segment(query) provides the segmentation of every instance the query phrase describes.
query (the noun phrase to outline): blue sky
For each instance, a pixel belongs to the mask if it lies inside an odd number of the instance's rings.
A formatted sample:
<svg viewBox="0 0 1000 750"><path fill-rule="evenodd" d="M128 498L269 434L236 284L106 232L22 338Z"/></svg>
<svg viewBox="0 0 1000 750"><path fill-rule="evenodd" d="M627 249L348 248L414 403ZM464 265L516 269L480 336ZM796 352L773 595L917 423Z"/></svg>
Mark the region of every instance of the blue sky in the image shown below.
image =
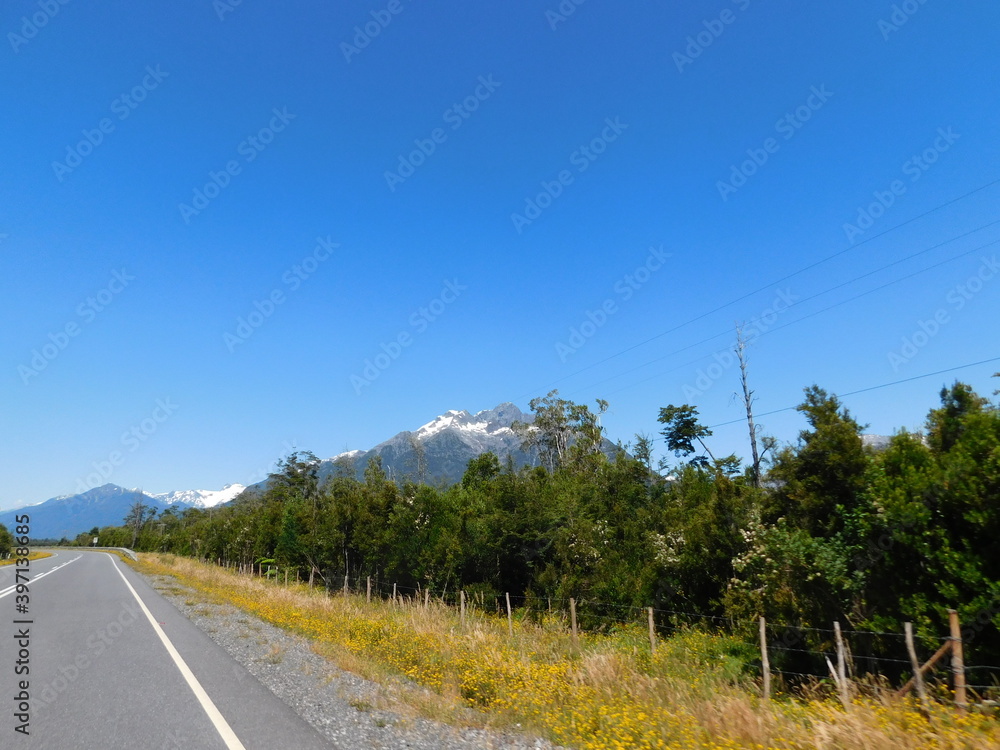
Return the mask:
<svg viewBox="0 0 1000 750"><path fill-rule="evenodd" d="M482 410L511 399L520 406L554 388L575 401L609 400L604 423L612 440L656 432L659 407L693 402L710 425L740 418L737 371L729 354L737 322L748 323L751 376L759 414L794 405L810 383L841 394L997 357L995 329L1000 307L999 255L1000 143L1000 10L994 2L854 2L832 5L746 0L683 3L529 0L519 3L316 2L200 1L85 4L14 0L2 15L0 225L4 478L0 508L38 501L102 481L159 492L258 480L293 446L325 456L374 444L450 409ZM920 426L942 385L960 377L986 395L997 386L995 362L844 398L851 411L876 434ZM760 418L765 432L792 441L804 423L793 410ZM718 427L712 450L747 455L744 425Z"/></svg>

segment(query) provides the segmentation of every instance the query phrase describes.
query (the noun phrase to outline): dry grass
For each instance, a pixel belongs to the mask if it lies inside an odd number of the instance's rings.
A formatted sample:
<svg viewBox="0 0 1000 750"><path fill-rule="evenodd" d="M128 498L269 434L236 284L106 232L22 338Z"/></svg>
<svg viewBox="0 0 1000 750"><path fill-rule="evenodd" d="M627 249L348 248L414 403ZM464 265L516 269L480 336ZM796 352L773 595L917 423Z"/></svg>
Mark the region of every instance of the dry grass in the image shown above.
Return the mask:
<svg viewBox="0 0 1000 750"><path fill-rule="evenodd" d="M147 573L172 575L216 601L225 601L274 624L310 637L316 650L343 668L387 685L420 714L454 723L476 723L478 715L494 726L521 726L567 746L588 748L784 748L908 750L922 748L985 750L1000 747L1000 723L979 714L960 715L948 706L936 703L926 719L911 700L858 696L846 710L838 703L818 695L761 702L750 679L742 674L741 643L722 636L688 632L664 641L651 657L644 630L626 627L610 635L582 635L577 655L561 621L517 625L511 639L505 620L472 610L463 628L454 610L435 604L395 605L380 601L367 604L362 596L329 596L302 586L285 587L181 558L145 554L137 567ZM423 688L402 688L400 675Z"/></svg>
<svg viewBox="0 0 1000 750"><path fill-rule="evenodd" d="M30 561L47 558L52 556L53 553L37 551L31 551L27 558ZM17 559L14 555L9 558L4 560L0 560L0 566L13 565Z"/></svg>

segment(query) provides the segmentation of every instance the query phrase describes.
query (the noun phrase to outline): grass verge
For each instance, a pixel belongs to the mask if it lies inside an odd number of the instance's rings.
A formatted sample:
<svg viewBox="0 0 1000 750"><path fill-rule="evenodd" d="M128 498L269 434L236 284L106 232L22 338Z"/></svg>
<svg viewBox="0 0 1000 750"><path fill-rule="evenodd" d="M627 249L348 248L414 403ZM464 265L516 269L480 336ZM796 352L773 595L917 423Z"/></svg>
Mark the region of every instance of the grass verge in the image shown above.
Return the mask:
<svg viewBox="0 0 1000 750"><path fill-rule="evenodd" d="M644 629L625 627L610 634L582 634L577 651L560 620L518 624L509 636L506 620L470 610L463 625L454 610L433 603L400 605L353 596L333 596L301 586L285 587L264 580L239 576L218 567L168 555L142 555L135 567L146 574L170 575L217 601L228 602L271 623L306 636L341 668L381 681L404 677L426 689L398 693L421 713L437 719L460 721L465 709L478 709L494 727L520 726L563 745L579 748L823 748L907 750L912 748L983 749L1000 747L1000 723L982 714L959 714L947 706L935 703L926 719L911 699L856 697L847 709L823 696L785 697L765 704L745 668L754 656L745 644L726 636L690 631L663 641L652 656Z"/></svg>
<svg viewBox="0 0 1000 750"><path fill-rule="evenodd" d="M27 558L30 561L42 559L53 556L51 552L31 551ZM16 561L17 557L13 556L4 560L0 560L0 566L13 565Z"/></svg>

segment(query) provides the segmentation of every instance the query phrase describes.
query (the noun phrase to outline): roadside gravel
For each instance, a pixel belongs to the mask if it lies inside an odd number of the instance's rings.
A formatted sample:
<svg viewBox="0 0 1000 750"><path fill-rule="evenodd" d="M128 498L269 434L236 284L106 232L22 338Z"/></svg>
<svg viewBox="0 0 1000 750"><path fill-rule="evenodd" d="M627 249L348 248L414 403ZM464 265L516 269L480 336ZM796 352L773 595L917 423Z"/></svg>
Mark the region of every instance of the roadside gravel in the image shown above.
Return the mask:
<svg viewBox="0 0 1000 750"><path fill-rule="evenodd" d="M531 748L556 748L550 741L484 729L461 728L419 717L393 694L398 688L382 685L341 670L324 657L314 652L305 638L280 629L228 604L207 603L202 595L167 576L146 576L147 580L190 620L279 698L292 708L336 747L353 750L408 748L414 750L521 750ZM401 689L421 691L421 687L410 684ZM234 673L239 679L247 679L241 670Z"/></svg>

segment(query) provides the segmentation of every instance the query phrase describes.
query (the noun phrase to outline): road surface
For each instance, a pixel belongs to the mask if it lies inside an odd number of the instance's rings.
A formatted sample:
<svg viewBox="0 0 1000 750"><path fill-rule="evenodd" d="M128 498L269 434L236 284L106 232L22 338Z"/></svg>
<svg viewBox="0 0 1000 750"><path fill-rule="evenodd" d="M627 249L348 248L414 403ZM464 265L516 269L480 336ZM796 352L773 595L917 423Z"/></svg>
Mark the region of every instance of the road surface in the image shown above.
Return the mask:
<svg viewBox="0 0 1000 750"><path fill-rule="evenodd" d="M113 554L62 549L49 558L30 562L27 600L18 598L14 566L0 566L0 725L0 747L13 750L70 748L148 750L271 750L275 748L318 750L334 747L244 669ZM17 606L26 603L27 613L18 613Z"/></svg>

